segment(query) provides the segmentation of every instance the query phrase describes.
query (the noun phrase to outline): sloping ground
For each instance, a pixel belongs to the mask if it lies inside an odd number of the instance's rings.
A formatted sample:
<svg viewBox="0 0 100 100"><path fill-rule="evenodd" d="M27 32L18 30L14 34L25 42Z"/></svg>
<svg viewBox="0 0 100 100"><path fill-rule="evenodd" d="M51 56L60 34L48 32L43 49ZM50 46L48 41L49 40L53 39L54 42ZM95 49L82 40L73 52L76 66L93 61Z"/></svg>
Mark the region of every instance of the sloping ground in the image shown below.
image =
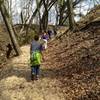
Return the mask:
<svg viewBox="0 0 100 100"><path fill-rule="evenodd" d="M73 33L69 32L61 37L60 40L56 40L50 44L49 45L48 49L45 53L46 59L46 63L43 65L53 70L55 74L53 78L55 78L61 81L62 85L61 84L61 88L63 88L63 92L66 96L67 99L65 100L69 100L69 98L75 100L99 100L100 98L100 23L98 26L96 25L88 27L88 29L83 31L84 32L79 32Z"/></svg>
<svg viewBox="0 0 100 100"><path fill-rule="evenodd" d="M81 29L85 27L87 25L91 23L96 21L100 21L100 5L97 6L90 11L87 15L82 18L81 19L77 24L78 24L79 29Z"/></svg>
<svg viewBox="0 0 100 100"><path fill-rule="evenodd" d="M29 48L30 50L29 46L24 46L20 49L22 50L22 55L18 57L16 57L10 60L7 66L6 68L6 66L0 70L0 100L66 100L66 99L59 86L62 83L56 79L52 78L49 77L49 75L53 77L53 75L54 73L48 69L44 69L46 68L43 66L42 67L40 79L38 81L32 82L30 80L30 72L29 59L30 57L29 52L30 54Z"/></svg>
<svg viewBox="0 0 100 100"><path fill-rule="evenodd" d="M18 57L16 57L10 60L8 64L8 67L5 66L5 68L0 70L0 100L28 100L26 99L33 100L99 100L100 98L100 26L95 25L97 26L91 26L86 30L83 31L85 32L79 32L73 33L69 32L64 35L59 39L61 40L56 40L48 44L48 49L44 52L45 60L42 65L41 69L42 69L41 73L40 78L39 80L34 82L34 83L30 81L30 77L29 56L29 46L24 46L20 49L22 49L22 55Z"/></svg>
<svg viewBox="0 0 100 100"><path fill-rule="evenodd" d="M6 27L5 28L3 23L1 26L0 24L0 67L2 67L4 62L6 62L6 50L7 48L6 47L10 40L7 32Z"/></svg>
<svg viewBox="0 0 100 100"><path fill-rule="evenodd" d="M20 49L22 49L22 55L14 58L9 61L8 66L3 67L5 68L0 69L0 100L100 100L100 24L94 24L94 25L90 23L88 27L84 28L85 29L79 32L73 33L69 31L65 34L60 37L60 40L59 38L53 41L48 44L48 49L44 52L45 60L42 65L41 69L42 69L40 78L39 80L34 82L34 83L30 81L30 68L28 64L29 62L29 46L24 46Z"/></svg>

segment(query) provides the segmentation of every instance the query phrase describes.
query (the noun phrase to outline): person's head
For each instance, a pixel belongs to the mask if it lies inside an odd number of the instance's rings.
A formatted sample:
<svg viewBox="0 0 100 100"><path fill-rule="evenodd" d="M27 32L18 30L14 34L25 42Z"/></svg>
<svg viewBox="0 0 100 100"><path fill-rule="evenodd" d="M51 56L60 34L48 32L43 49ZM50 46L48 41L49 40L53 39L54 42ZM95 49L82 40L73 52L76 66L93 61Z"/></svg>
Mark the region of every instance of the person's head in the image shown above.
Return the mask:
<svg viewBox="0 0 100 100"><path fill-rule="evenodd" d="M37 35L35 35L34 38L35 41L38 41L39 40L39 36Z"/></svg>
<svg viewBox="0 0 100 100"><path fill-rule="evenodd" d="M46 35L48 33L45 32L42 34Z"/></svg>

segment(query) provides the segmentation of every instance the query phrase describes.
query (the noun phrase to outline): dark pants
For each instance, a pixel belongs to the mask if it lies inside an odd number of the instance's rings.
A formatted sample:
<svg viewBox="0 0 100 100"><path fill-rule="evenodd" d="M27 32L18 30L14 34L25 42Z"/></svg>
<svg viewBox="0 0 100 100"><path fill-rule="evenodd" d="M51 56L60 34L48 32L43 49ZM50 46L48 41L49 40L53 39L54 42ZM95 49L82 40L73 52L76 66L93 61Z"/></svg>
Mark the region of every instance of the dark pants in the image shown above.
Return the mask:
<svg viewBox="0 0 100 100"><path fill-rule="evenodd" d="M35 76L39 75L40 67L40 65L34 65L36 66L31 66L31 74L33 75L37 75Z"/></svg>

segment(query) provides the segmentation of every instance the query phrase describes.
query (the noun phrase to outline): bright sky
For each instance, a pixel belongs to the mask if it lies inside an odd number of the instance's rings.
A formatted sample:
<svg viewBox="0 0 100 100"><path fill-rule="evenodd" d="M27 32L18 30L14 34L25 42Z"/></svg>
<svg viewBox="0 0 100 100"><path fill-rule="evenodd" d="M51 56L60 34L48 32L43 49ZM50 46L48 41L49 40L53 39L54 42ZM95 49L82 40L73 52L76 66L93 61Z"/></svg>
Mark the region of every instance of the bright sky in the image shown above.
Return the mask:
<svg viewBox="0 0 100 100"><path fill-rule="evenodd" d="M15 15L14 20L16 20L17 23L19 20L19 16L21 11L21 7L22 9L23 7L24 6L20 5L21 0L12 0L13 2L13 6L12 6L14 14ZM93 1L92 3L91 0L86 0L86 1L81 3L82 7L81 11L79 7L78 9L77 7L74 11L77 15L80 11L83 13L81 14L86 15L87 11L89 8L90 6L90 8L94 7ZM52 7L49 13L49 24L55 24L56 20L56 14L55 9L56 8ZM34 0L33 5L33 12L36 7L36 3L35 0ZM76 22L77 21L81 18L77 16L75 18ZM100 5L100 0L96 0L98 2L99 2ZM80 7L80 5L77 6ZM25 0L26 1L28 0ZM88 1L89 1L89 2L88 3ZM19 2L19 3L18 4L18 2ZM42 11L41 12L42 14ZM23 0L22 0L22 1L23 1Z"/></svg>

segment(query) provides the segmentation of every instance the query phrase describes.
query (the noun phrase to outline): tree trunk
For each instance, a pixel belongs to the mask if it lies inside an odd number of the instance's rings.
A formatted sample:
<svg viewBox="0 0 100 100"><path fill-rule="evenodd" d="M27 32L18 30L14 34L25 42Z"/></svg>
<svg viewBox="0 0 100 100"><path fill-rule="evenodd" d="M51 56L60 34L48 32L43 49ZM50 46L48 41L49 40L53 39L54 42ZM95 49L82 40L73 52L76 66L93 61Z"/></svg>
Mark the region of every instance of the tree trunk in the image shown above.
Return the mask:
<svg viewBox="0 0 100 100"><path fill-rule="evenodd" d="M39 14L39 31L41 34L42 30L42 26L41 19L40 11L38 12Z"/></svg>
<svg viewBox="0 0 100 100"><path fill-rule="evenodd" d="M47 1L43 0L43 4L45 9L42 19L43 21L42 25L43 23L43 30L46 31L47 31L48 25L48 9L50 5L48 4L48 0Z"/></svg>
<svg viewBox="0 0 100 100"><path fill-rule="evenodd" d="M24 24L24 20L22 11L21 11L20 15L22 26Z"/></svg>
<svg viewBox="0 0 100 100"><path fill-rule="evenodd" d="M56 27L58 24L59 16L58 13L59 15L58 9L57 2L55 6L56 14Z"/></svg>
<svg viewBox="0 0 100 100"><path fill-rule="evenodd" d="M59 21L59 25L62 26L63 17L63 13L64 12L60 11Z"/></svg>
<svg viewBox="0 0 100 100"><path fill-rule="evenodd" d="M16 55L20 55L20 47L19 46L16 38L11 24L10 21L9 15L5 6L3 5L5 4L1 4L0 7L1 13L2 15L6 26L11 39L12 44L14 49L16 53Z"/></svg>
<svg viewBox="0 0 100 100"><path fill-rule="evenodd" d="M48 27L48 11L47 11L44 18L44 31L47 31Z"/></svg>
<svg viewBox="0 0 100 100"><path fill-rule="evenodd" d="M48 26L48 11L46 12L45 10L41 20L43 32L44 30L46 33Z"/></svg>
<svg viewBox="0 0 100 100"><path fill-rule="evenodd" d="M74 30L75 28L75 23L73 10L73 0L67 0L67 4L69 17L69 26L71 30Z"/></svg>
<svg viewBox="0 0 100 100"><path fill-rule="evenodd" d="M42 0L39 2L39 3L38 7L40 8L37 8L36 9L33 13L32 15L26 28L26 34L28 34L29 29L33 21L33 20L37 13L39 9L41 8L42 4Z"/></svg>

